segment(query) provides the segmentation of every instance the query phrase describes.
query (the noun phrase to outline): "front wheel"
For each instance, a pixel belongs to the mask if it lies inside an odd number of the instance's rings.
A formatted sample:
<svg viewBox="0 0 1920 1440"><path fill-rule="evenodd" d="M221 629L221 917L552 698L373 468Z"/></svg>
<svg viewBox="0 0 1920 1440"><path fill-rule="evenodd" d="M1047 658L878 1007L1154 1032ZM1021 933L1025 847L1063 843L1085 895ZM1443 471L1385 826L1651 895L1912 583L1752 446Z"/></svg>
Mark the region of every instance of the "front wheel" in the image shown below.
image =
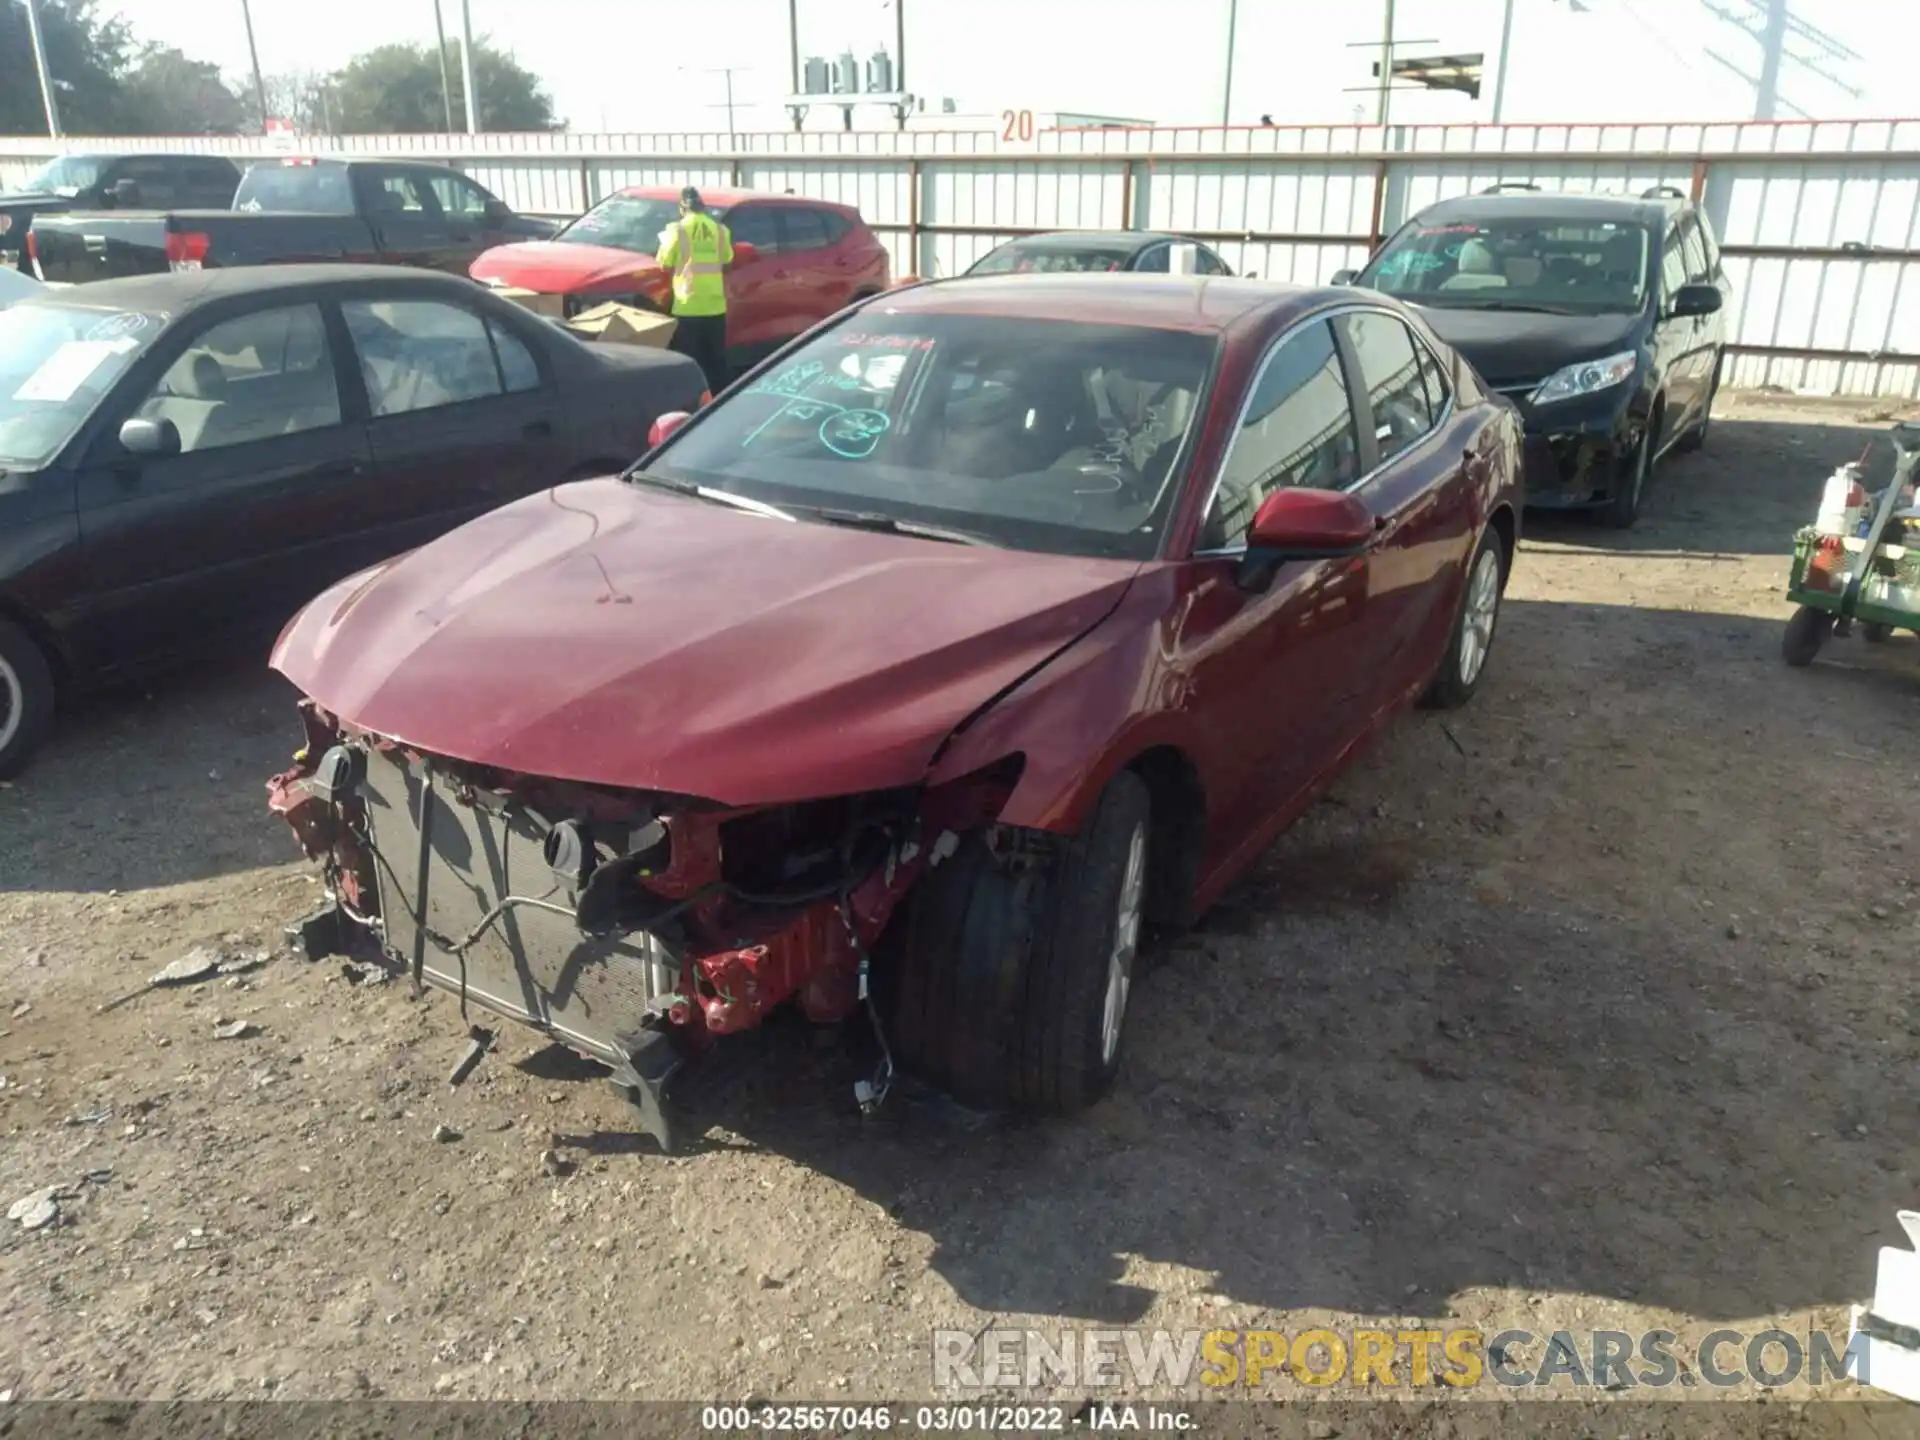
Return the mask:
<svg viewBox="0 0 1920 1440"><path fill-rule="evenodd" d="M1630 460L1615 476L1612 490L1602 515L1606 523L1612 528L1624 530L1632 528L1638 521L1644 496L1653 471L1655 444L1655 423L1650 421Z"/></svg>
<svg viewBox="0 0 1920 1440"><path fill-rule="evenodd" d="M1467 580L1448 649L1424 699L1430 708L1451 709L1465 705L1477 689L1492 647L1507 571L1505 547L1500 535L1490 526L1483 534L1467 573Z"/></svg>
<svg viewBox="0 0 1920 1440"><path fill-rule="evenodd" d="M1834 629L1834 617L1826 612L1809 607L1800 607L1789 621L1782 636L1782 653L1787 665L1798 667L1810 665Z"/></svg>
<svg viewBox="0 0 1920 1440"><path fill-rule="evenodd" d="M1110 782L1081 832L1064 840L1031 832L1002 831L996 846L976 832L950 858L923 878L884 939L877 988L881 1020L902 1064L969 1105L1066 1114L1087 1107L1106 1095L1117 1074L1142 925L1150 856L1150 797L1139 775L1123 771Z"/></svg>
<svg viewBox="0 0 1920 1440"><path fill-rule="evenodd" d="M48 661L31 637L13 623L0 619L0 779L8 779L19 772L44 738L53 718L55 691L54 679Z"/></svg>

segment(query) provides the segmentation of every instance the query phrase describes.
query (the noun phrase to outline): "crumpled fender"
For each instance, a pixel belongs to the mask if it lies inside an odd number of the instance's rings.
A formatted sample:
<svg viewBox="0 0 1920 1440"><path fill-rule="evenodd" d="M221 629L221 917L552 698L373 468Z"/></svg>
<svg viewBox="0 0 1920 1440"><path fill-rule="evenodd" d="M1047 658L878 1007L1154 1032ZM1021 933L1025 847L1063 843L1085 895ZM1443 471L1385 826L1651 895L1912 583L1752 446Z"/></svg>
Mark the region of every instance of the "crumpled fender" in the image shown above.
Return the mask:
<svg viewBox="0 0 1920 1440"><path fill-rule="evenodd" d="M1184 680L1168 662L1162 631L1169 588L1166 572L1148 568L1099 625L951 734L929 768L926 784L937 785L973 773L1017 753L1025 758L1020 778L999 817L1004 825L1074 834L1111 778L1145 751L1163 744L1185 749Z"/></svg>

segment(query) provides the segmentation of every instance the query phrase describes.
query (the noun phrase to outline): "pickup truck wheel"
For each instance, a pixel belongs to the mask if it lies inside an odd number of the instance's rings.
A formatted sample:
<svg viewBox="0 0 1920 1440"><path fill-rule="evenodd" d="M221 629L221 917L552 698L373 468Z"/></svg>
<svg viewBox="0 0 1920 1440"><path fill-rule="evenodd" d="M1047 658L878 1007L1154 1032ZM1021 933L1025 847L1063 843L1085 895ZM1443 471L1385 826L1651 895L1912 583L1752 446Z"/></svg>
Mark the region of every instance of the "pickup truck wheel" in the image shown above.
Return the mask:
<svg viewBox="0 0 1920 1440"><path fill-rule="evenodd" d="M54 712L55 684L47 659L32 639L16 625L0 619L0 780L17 774L44 739Z"/></svg>
<svg viewBox="0 0 1920 1440"><path fill-rule="evenodd" d="M1124 771L1107 786L1082 832L1066 839L1038 835L991 849L984 834L971 834L948 860L923 877L884 940L876 993L886 1034L903 1066L942 1087L965 1105L1065 1114L1098 1102L1115 1080L1141 934L1149 865L1150 799L1141 777Z"/></svg>

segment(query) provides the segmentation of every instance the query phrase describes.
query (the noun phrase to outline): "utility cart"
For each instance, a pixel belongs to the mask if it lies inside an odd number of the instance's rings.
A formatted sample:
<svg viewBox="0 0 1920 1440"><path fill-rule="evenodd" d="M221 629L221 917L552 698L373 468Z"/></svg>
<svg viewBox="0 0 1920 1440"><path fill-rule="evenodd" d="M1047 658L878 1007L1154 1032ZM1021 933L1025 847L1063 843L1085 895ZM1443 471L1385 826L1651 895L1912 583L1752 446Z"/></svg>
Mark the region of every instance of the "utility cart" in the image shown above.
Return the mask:
<svg viewBox="0 0 1920 1440"><path fill-rule="evenodd" d="M1857 621L1864 640L1882 642L1899 629L1920 632L1920 511L1914 507L1912 476L1920 460L1920 422L1900 422L1889 430L1896 457L1892 480L1878 495L1867 494L1860 462L1840 467L1828 481L1818 520L1797 532L1787 598L1800 607L1787 624L1781 643L1787 664L1808 666L1830 636L1848 636Z"/></svg>

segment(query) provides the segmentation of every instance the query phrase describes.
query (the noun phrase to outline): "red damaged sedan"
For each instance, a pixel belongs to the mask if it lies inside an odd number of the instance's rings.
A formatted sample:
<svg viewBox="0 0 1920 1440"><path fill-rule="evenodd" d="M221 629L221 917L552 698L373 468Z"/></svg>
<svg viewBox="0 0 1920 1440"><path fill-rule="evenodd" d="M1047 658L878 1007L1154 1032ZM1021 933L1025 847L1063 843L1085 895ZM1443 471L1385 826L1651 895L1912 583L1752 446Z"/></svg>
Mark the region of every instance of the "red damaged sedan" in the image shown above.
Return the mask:
<svg viewBox="0 0 1920 1440"><path fill-rule="evenodd" d="M729 228L736 256L726 273L729 360L737 369L749 367L850 303L889 288L889 259L883 244L853 207L801 197L715 189L702 191L711 214ZM671 278L656 262L662 232L677 221L679 187L635 187L610 196L547 240L517 242L483 252L470 268L470 277L483 283L560 296L567 317L610 300L665 312L671 305Z"/></svg>
<svg viewBox="0 0 1920 1440"><path fill-rule="evenodd" d="M333 904L305 923L310 949L372 937L388 965L602 1060L641 1106L643 1126L668 1144L665 1083L684 1060L790 1002L821 1023L868 1011L885 1059L860 1099L877 1104L897 1065L973 1105L1067 1111L1096 1101L1115 1079L1142 923L1182 924L1204 910L1388 718L1411 701L1461 705L1481 681L1518 532L1520 424L1412 311L1382 296L1220 279L1121 275L959 279L886 295L835 318L697 416L662 420L663 440L629 472L523 499L325 593L286 629L273 664L302 690L308 745L270 792L310 855L324 863Z"/></svg>

